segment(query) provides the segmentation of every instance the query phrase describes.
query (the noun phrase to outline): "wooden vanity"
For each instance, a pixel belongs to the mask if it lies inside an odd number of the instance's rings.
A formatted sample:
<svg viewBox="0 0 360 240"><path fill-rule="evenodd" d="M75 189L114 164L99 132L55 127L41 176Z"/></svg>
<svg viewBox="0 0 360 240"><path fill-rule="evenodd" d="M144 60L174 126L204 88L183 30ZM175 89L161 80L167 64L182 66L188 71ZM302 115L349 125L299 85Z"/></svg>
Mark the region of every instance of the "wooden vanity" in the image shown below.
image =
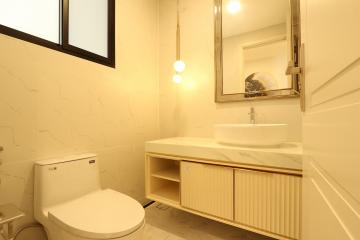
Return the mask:
<svg viewBox="0 0 360 240"><path fill-rule="evenodd" d="M294 148L287 153L284 149L278 153L273 149L251 149L222 146L205 139L174 138L148 142L146 146L146 197L173 207L224 223L279 239L301 239L300 219L301 207L301 183L302 173L301 169L272 166L264 166L249 162L251 158L260 159L269 155L270 159L274 158L274 154L294 162L301 156L301 151L296 152ZM229 158L230 155L239 156L238 159ZM194 153L195 157L191 156L190 152ZM229 159L224 161L224 156ZM232 151L240 153L236 155ZM292 156L284 156L288 153ZM240 159L244 157L244 163ZM293 155L289 153L295 151Z"/></svg>

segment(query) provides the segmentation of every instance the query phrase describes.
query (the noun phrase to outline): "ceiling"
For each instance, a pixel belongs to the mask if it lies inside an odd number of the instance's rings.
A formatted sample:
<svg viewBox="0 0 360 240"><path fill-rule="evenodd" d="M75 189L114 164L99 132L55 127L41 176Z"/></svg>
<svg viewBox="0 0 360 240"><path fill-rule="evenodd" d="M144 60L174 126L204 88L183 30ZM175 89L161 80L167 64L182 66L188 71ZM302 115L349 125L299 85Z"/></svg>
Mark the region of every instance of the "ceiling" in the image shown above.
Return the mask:
<svg viewBox="0 0 360 240"><path fill-rule="evenodd" d="M231 1L235 1L233 0L223 0L223 14L222 18L223 24L223 36L224 38L237 35L248 32L250 32L271 26L279 24L286 22L287 11L290 11L290 0L236 0L240 2L241 6L241 10L234 14L229 13L227 9L227 4Z"/></svg>

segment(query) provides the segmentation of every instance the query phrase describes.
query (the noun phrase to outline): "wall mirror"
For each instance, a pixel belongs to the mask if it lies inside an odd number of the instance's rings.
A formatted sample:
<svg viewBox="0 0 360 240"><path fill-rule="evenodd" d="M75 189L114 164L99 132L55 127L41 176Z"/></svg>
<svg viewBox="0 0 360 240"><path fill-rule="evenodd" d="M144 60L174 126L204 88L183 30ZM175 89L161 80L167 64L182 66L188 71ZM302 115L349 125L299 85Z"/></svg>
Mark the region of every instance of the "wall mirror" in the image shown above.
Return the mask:
<svg viewBox="0 0 360 240"><path fill-rule="evenodd" d="M79 57L111 67L115 67L115 0L0 0L0 32L7 35Z"/></svg>
<svg viewBox="0 0 360 240"><path fill-rule="evenodd" d="M295 97L299 97L299 77L295 74L291 74L291 70L299 65L298 55L300 39L299 16L299 0L215 0L215 59L216 81L216 102L226 102Z"/></svg>

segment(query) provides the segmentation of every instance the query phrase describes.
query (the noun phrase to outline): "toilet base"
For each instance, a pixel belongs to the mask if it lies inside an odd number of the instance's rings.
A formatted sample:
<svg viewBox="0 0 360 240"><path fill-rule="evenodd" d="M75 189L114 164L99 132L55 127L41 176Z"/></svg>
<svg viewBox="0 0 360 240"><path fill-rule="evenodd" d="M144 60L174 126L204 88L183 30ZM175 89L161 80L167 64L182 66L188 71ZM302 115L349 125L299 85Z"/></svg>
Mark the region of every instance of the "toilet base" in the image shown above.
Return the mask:
<svg viewBox="0 0 360 240"><path fill-rule="evenodd" d="M48 234L48 240L96 240L94 239L85 238L73 235L65 231L54 225L49 228L45 230ZM143 225L135 231L130 234L127 235L119 238L114 238L108 240L142 240L143 240L143 236L145 224L145 220L143 224ZM108 239L98 239L101 240L106 240Z"/></svg>

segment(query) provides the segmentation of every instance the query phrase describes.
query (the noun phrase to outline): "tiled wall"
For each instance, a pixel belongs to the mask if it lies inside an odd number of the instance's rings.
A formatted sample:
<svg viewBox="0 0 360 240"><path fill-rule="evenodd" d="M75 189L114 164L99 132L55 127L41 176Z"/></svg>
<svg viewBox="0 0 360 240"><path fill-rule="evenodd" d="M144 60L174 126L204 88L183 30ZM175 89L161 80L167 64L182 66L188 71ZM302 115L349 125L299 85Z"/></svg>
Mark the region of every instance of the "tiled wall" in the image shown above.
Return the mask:
<svg viewBox="0 0 360 240"><path fill-rule="evenodd" d="M0 145L6 149L0 155L0 203L9 202L15 204L27 213L27 221L32 221L33 177L33 162L37 160L79 153L93 152L99 154L102 182L104 187L114 188L144 202L144 141L159 138L158 97L158 4L156 0L117 0L117 27L116 52L117 68L113 69L38 46L0 34Z"/></svg>
<svg viewBox="0 0 360 240"><path fill-rule="evenodd" d="M173 70L172 65L175 59L176 4L176 0L160 0L160 113L161 133L162 137L175 136L188 136L211 137L213 131L212 127L214 123L249 123L248 113L251 106L255 107L257 114L258 121L264 123L288 123L290 127L290 141L301 141L301 114L298 99L275 100L235 103L215 104L214 99L215 84L214 73L214 17L213 0L180 0L181 5L182 57L187 64L187 68L183 75L185 81L180 85L175 85L172 81Z"/></svg>

